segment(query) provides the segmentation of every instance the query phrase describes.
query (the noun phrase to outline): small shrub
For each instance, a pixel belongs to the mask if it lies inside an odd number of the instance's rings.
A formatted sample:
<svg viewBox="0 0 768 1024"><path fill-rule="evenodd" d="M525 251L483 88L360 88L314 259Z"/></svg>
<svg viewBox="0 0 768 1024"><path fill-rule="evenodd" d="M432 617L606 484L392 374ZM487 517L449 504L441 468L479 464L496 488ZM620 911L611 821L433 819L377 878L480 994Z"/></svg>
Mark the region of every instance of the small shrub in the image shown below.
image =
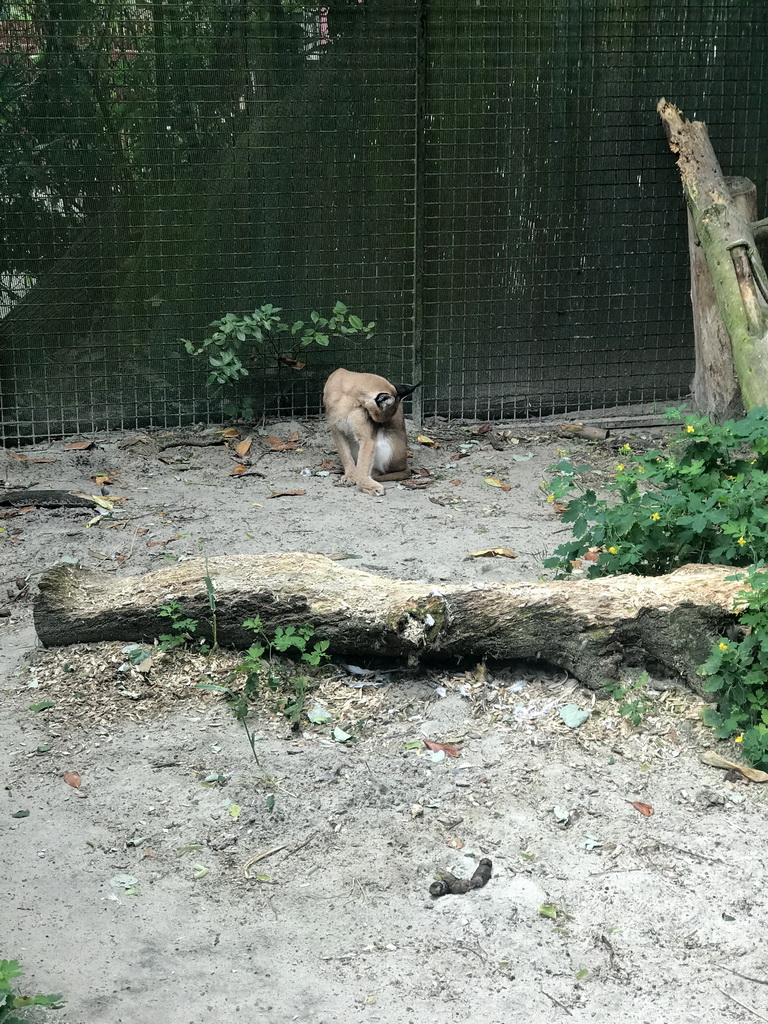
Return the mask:
<svg viewBox="0 0 768 1024"><path fill-rule="evenodd" d="M718 425L700 416L687 416L667 449L635 455L628 444L621 450L614 475L605 486L612 496L599 499L592 488L575 495L580 475L591 468L565 459L552 468L559 475L545 485L551 501L568 499L563 521L573 524L574 539L560 546L544 564L567 576L592 548L597 560L589 564L588 573L591 577L630 572L656 576L693 561L746 567L768 548L768 411L759 408L743 419ZM680 410L669 411L669 419L682 419Z"/></svg>
<svg viewBox="0 0 768 1024"><path fill-rule="evenodd" d="M714 729L717 738L726 739L739 732L744 754L751 763L763 768L768 767L768 573L763 562L753 565L745 576L730 577L745 580L749 586L738 596L748 604L740 614L738 634L735 638L721 637L714 644L707 660L698 671L704 677L703 690L717 695L718 708L704 710L702 720Z"/></svg>
<svg viewBox="0 0 768 1024"><path fill-rule="evenodd" d="M361 334L368 341L373 337L376 324L372 322L365 324L359 316L352 314L344 303L337 301L330 316L325 318L316 311L310 312L309 321L298 320L291 325L281 319L281 308L266 304L243 316L229 313L210 324L215 330L198 345L186 339L181 339L189 355L206 357L210 368L206 384L230 386L250 373L243 362L243 348L250 350L249 355L258 350L271 354L278 363L298 371L306 365L297 358L303 348L314 345L326 348L332 340Z"/></svg>

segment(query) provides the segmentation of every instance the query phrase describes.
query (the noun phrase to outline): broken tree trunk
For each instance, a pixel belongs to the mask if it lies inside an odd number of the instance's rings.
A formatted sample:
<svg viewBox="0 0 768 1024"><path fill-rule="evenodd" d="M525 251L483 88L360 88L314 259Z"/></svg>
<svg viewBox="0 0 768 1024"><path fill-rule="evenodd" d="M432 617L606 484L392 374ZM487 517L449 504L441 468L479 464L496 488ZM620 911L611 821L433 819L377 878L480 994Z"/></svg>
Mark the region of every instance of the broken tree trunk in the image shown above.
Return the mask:
<svg viewBox="0 0 768 1024"><path fill-rule="evenodd" d="M318 554L288 553L268 555L235 555L209 559L193 559L142 576L120 578L59 563L43 576L35 609L35 625L42 644L49 646L108 640L151 641L167 630L167 620L158 617L161 606L176 597L184 613L199 621L198 632L211 638L210 611L205 579L207 571L214 583L218 640L221 644L242 648L253 642L253 635L241 623L258 613L269 635L278 627L310 623L336 654L541 660L566 669L593 689L617 678L626 666L643 665L697 686L696 667L706 659L711 643L731 617L741 584L727 579L734 570L717 566L688 566L662 577L621 576L596 580L429 586L423 583L394 580L342 566Z"/></svg>
<svg viewBox="0 0 768 1024"><path fill-rule="evenodd" d="M696 409L714 422L720 422L743 415L743 408L729 335L720 312L706 259L689 209L687 214L691 286L691 299L694 333L695 355L695 372L692 384L692 394ZM749 222L757 220L757 197L755 184L745 177L728 177L724 179L736 207Z"/></svg>
<svg viewBox="0 0 768 1024"><path fill-rule="evenodd" d="M744 407L748 410L768 403L768 278L755 244L751 220L743 214L732 198L703 122L684 120L678 108L661 98L657 107L671 150L678 154L678 166L688 207L708 270L719 311L728 334Z"/></svg>

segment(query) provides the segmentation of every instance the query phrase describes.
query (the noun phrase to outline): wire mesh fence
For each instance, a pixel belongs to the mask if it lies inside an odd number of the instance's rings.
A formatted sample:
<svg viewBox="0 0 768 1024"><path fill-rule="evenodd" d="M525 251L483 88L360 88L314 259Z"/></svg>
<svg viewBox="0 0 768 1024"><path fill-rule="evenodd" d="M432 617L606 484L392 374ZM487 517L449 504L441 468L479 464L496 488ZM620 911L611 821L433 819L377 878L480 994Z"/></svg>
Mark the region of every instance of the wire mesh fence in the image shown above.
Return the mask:
<svg viewBox="0 0 768 1024"><path fill-rule="evenodd" d="M674 399L687 392L692 369L684 211L679 182L654 110L661 94L706 121L725 171L752 177L764 195L768 128L763 86L767 15L762 0L644 0L327 0L321 7L307 0L31 0L0 2L0 413L5 444L94 429L218 420L239 407L294 416L318 412L323 378L337 365L423 382L420 412L455 417L521 416ZM338 299L378 327L372 342L353 336L306 349L284 334L279 347L240 353L250 374L226 393L206 385L209 366L188 355L180 338L201 342L212 319L273 303L289 323L331 310Z"/></svg>

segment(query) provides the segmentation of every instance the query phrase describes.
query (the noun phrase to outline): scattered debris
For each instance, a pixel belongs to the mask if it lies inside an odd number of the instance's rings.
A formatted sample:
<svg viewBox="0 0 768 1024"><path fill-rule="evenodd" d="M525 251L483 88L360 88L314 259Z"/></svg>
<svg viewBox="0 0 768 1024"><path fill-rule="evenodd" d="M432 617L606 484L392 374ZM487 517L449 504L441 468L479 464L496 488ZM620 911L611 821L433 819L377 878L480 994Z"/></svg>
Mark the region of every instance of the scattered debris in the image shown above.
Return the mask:
<svg viewBox="0 0 768 1024"><path fill-rule="evenodd" d="M580 422L562 424L557 430L558 436L569 438L578 438L590 440L605 440L609 435L609 430L598 427L586 425Z"/></svg>
<svg viewBox="0 0 768 1024"><path fill-rule="evenodd" d="M494 557L501 557L514 559L518 557L516 553L507 548L501 547L494 548L484 549L474 552L468 553L467 558Z"/></svg>
<svg viewBox="0 0 768 1024"><path fill-rule="evenodd" d="M768 782L768 773L739 764L728 760L713 751L708 751L701 755L701 761L706 764L715 767L736 771L745 778L756 783Z"/></svg>
<svg viewBox="0 0 768 1024"><path fill-rule="evenodd" d="M651 805L638 801L630 801L626 801L645 817L651 817L654 813L654 809Z"/></svg>

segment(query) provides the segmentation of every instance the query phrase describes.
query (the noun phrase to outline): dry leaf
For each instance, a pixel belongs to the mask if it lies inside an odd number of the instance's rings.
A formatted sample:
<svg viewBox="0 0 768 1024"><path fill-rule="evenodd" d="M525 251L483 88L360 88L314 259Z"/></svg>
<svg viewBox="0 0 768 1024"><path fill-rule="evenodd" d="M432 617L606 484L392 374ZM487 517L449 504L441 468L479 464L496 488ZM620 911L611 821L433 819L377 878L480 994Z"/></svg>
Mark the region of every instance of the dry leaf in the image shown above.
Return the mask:
<svg viewBox="0 0 768 1024"><path fill-rule="evenodd" d="M334 459L324 459L320 465L320 470L331 473L337 473L341 474L343 471L339 464Z"/></svg>
<svg viewBox="0 0 768 1024"><path fill-rule="evenodd" d="M288 438L287 440L290 441L298 441L299 437L299 435L298 431L294 431Z"/></svg>
<svg viewBox="0 0 768 1024"><path fill-rule="evenodd" d="M485 549L475 552L470 552L467 557L471 558L486 557L497 557L516 558L517 554L509 549L502 547L495 547L497 548Z"/></svg>
<svg viewBox="0 0 768 1024"><path fill-rule="evenodd" d="M459 479L453 479L448 482L452 485L457 486L462 485L462 481Z"/></svg>
<svg viewBox="0 0 768 1024"><path fill-rule="evenodd" d="M458 461L465 458L469 457L469 453L460 452L455 454L450 457L450 461Z"/></svg>
<svg viewBox="0 0 768 1024"><path fill-rule="evenodd" d="M505 483L497 479L498 478L488 477L483 481L488 485L499 488L506 492L511 491L511 485Z"/></svg>
<svg viewBox="0 0 768 1024"><path fill-rule="evenodd" d="M417 435L416 442L424 446L431 447L436 449L440 447L439 443L433 440L425 435Z"/></svg>
<svg viewBox="0 0 768 1024"><path fill-rule="evenodd" d="M45 458L41 458L39 459L33 459L29 461L32 463L39 464L50 463L54 463L58 460Z"/></svg>
<svg viewBox="0 0 768 1024"><path fill-rule="evenodd" d="M68 771L63 774L63 780L70 786L74 788L79 788L81 784L81 775L76 771Z"/></svg>
<svg viewBox="0 0 768 1024"><path fill-rule="evenodd" d="M286 451L295 451L298 447L296 442L298 438L292 435L289 439L283 440L274 436L269 436L265 438L265 442L273 452Z"/></svg>
<svg viewBox="0 0 768 1024"><path fill-rule="evenodd" d="M243 457L248 455L252 445L252 437L249 436L236 445L235 450L238 456Z"/></svg>
<svg viewBox="0 0 768 1024"><path fill-rule="evenodd" d="M234 439L239 437L239 432L237 428L230 427L232 428L227 428L221 431L216 432L224 438L229 439Z"/></svg>
<svg viewBox="0 0 768 1024"><path fill-rule="evenodd" d="M556 514L561 515L565 513L568 508L568 504L556 501L552 503L552 507Z"/></svg>
<svg viewBox="0 0 768 1024"><path fill-rule="evenodd" d="M87 450L94 446L94 441L80 441L78 442L73 442L65 446L64 450Z"/></svg>
<svg viewBox="0 0 768 1024"><path fill-rule="evenodd" d="M460 838L454 837L447 842L447 846L455 850L460 850L464 848L464 843Z"/></svg>
<svg viewBox="0 0 768 1024"><path fill-rule="evenodd" d="M445 744L425 739L422 741L426 747L431 750L436 752L443 751L449 756L454 757L459 757L460 755L456 747L450 744Z"/></svg>
<svg viewBox="0 0 768 1024"><path fill-rule="evenodd" d="M418 479L413 479L411 480L406 480L400 481L400 486L411 489L424 489L433 485L434 480Z"/></svg>
<svg viewBox="0 0 768 1024"><path fill-rule="evenodd" d="M479 427L473 432L473 436L477 436L482 435L489 433L492 428L490 423L485 423Z"/></svg>
<svg viewBox="0 0 768 1024"><path fill-rule="evenodd" d="M582 564L582 560L580 559L573 559L575 560L571 560L571 565L575 568L579 568Z"/></svg>
<svg viewBox="0 0 768 1024"><path fill-rule="evenodd" d="M291 368L296 370L300 370L304 368L306 364L304 362L288 357L278 357L278 362Z"/></svg>
<svg viewBox="0 0 768 1024"><path fill-rule="evenodd" d="M271 499L276 498L288 496L297 496L306 495L306 490L298 490L294 491L290 491L276 492L266 496Z"/></svg>
<svg viewBox="0 0 768 1024"><path fill-rule="evenodd" d="M232 476L238 476L247 473L249 467L243 464L237 464L231 471L229 475Z"/></svg>
<svg viewBox="0 0 768 1024"><path fill-rule="evenodd" d="M590 562L597 562L599 559L599 552L590 549L584 554L583 559Z"/></svg>
<svg viewBox="0 0 768 1024"><path fill-rule="evenodd" d="M715 767L733 770L738 772L744 777L756 783L768 782L768 773L732 762L724 758L712 751L708 751L701 755L701 761L706 764Z"/></svg>
<svg viewBox="0 0 768 1024"><path fill-rule="evenodd" d="M157 546L165 546L170 541L164 540L166 541L159 541L147 542L146 546L149 548Z"/></svg>
<svg viewBox="0 0 768 1024"><path fill-rule="evenodd" d="M18 461L24 462L28 461L27 455L21 453L17 453L9 449L8 453L10 456Z"/></svg>
<svg viewBox="0 0 768 1024"><path fill-rule="evenodd" d="M644 816L649 817L655 812L651 805L638 801L626 801L629 803Z"/></svg>

